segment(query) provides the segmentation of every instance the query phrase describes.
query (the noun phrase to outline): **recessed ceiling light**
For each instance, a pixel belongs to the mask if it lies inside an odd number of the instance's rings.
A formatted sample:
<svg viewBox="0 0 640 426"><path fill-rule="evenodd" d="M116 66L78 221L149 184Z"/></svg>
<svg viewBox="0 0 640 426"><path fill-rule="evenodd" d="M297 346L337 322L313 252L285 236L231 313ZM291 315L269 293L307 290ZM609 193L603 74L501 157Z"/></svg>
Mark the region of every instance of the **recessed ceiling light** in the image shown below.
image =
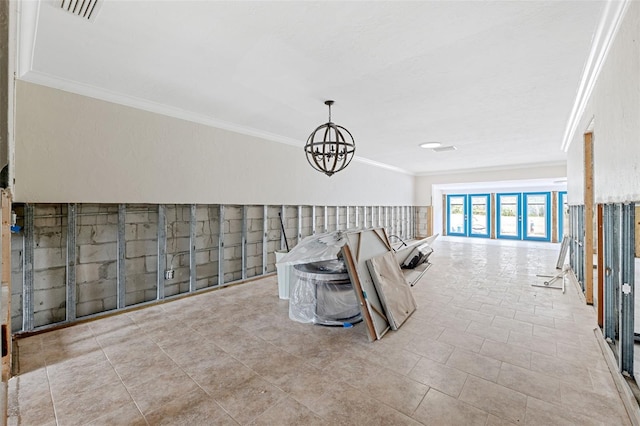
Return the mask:
<svg viewBox="0 0 640 426"><path fill-rule="evenodd" d="M442 144L438 142L428 142L419 145L421 148L430 149L436 148L441 146Z"/></svg>

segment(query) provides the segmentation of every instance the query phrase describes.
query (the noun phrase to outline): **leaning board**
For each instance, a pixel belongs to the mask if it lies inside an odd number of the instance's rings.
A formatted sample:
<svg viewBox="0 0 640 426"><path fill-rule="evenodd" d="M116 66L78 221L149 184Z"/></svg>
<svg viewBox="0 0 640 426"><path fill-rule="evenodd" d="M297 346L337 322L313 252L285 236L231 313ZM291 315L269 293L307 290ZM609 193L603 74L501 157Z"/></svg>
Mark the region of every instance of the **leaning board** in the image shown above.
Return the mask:
<svg viewBox="0 0 640 426"><path fill-rule="evenodd" d="M566 235L563 238L559 255L556 266L556 269L561 269L563 268L569 245L570 239L570 237Z"/></svg>
<svg viewBox="0 0 640 426"><path fill-rule="evenodd" d="M352 264L353 268L347 268L352 282L358 281L362 289L358 290L354 285L354 291L362 293L356 295L359 300L365 300L361 307L363 311L363 316L370 316L375 336L368 327L370 341L380 339L390 328L388 320L365 261L392 251L391 246L385 231L382 227L346 233L348 250L343 250L343 256L347 259L347 265Z"/></svg>
<svg viewBox="0 0 640 426"><path fill-rule="evenodd" d="M348 245L344 245L341 250L351 281L354 290L360 307L362 317L367 328L367 331L370 341L376 340L376 333L372 317L370 311L367 306L367 301L357 274L354 260Z"/></svg>
<svg viewBox="0 0 640 426"><path fill-rule="evenodd" d="M409 317L412 313L416 310L417 306L405 277L393 253L389 252L382 255L374 257L366 262L380 299L386 312L389 323L392 330L397 330Z"/></svg>

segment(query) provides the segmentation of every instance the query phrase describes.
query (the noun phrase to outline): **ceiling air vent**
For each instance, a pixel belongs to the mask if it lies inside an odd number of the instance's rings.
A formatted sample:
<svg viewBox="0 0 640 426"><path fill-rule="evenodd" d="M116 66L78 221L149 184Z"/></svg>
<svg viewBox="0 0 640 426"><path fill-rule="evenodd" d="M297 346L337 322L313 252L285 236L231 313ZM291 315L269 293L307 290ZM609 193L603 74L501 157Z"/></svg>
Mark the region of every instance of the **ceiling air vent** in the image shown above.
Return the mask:
<svg viewBox="0 0 640 426"><path fill-rule="evenodd" d="M454 146L452 145L450 146L445 146L434 148L433 149L434 152L443 152L454 151L458 149Z"/></svg>
<svg viewBox="0 0 640 426"><path fill-rule="evenodd" d="M104 0L59 0L58 3L61 9L69 12L75 15L90 21L96 16L99 9L103 1Z"/></svg>

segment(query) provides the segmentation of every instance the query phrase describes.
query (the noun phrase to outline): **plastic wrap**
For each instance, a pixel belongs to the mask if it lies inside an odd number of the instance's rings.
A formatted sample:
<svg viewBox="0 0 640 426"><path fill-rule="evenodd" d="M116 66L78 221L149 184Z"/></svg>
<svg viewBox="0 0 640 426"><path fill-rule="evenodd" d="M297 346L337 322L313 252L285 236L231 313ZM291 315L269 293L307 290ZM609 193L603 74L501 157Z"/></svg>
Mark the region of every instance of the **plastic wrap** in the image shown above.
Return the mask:
<svg viewBox="0 0 640 426"><path fill-rule="evenodd" d="M343 231L335 231L335 232L312 235L304 238L288 253L281 258L278 264L294 265L325 261L336 260L340 252L341 248L346 242Z"/></svg>
<svg viewBox="0 0 640 426"><path fill-rule="evenodd" d="M308 263L300 263L295 266L291 284L289 307L289 318L302 323L307 323L327 325L349 326L362 320L360 308L343 261L338 259Z"/></svg>

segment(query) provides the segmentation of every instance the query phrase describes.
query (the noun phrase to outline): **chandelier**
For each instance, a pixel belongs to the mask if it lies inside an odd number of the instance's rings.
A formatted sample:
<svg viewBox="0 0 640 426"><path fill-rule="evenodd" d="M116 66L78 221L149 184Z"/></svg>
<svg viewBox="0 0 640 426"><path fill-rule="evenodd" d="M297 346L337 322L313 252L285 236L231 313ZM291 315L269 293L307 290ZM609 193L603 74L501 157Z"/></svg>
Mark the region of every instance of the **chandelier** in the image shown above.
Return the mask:
<svg viewBox="0 0 640 426"><path fill-rule="evenodd" d="M347 167L354 155L355 151L355 142L352 135L347 129L332 122L331 121L331 107L334 103L333 99L323 102L329 107L329 121L319 126L312 132L307 141L305 147L306 158L311 166L316 170L331 176Z"/></svg>

